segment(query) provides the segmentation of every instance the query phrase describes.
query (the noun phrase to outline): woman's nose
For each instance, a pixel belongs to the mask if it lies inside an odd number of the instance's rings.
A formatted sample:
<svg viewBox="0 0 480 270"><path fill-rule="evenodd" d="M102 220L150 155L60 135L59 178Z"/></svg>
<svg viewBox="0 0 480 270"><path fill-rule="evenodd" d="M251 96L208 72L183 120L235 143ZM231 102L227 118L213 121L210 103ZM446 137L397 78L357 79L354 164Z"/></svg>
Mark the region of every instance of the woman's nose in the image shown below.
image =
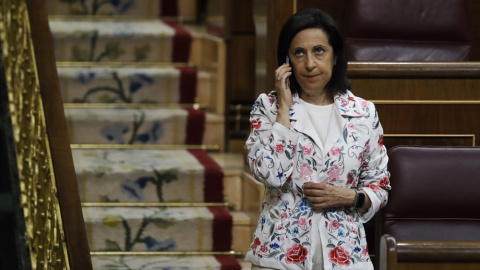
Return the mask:
<svg viewBox="0 0 480 270"><path fill-rule="evenodd" d="M305 67L308 71L310 71L314 69L315 67L315 65L314 61L313 56L307 54L306 58Z"/></svg>

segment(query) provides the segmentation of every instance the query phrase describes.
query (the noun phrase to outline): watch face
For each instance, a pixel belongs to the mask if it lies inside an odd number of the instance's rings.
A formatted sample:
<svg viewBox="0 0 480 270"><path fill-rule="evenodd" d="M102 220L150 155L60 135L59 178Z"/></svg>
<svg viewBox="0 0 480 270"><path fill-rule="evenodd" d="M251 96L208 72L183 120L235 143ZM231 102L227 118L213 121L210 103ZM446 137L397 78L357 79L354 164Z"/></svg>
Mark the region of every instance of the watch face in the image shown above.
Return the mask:
<svg viewBox="0 0 480 270"><path fill-rule="evenodd" d="M363 207L365 203L365 194L363 192L359 191L357 191L356 198L354 206L355 209L359 209Z"/></svg>
<svg viewBox="0 0 480 270"><path fill-rule="evenodd" d="M357 208L362 208L364 206L365 202L365 194L363 192L359 192L359 207Z"/></svg>

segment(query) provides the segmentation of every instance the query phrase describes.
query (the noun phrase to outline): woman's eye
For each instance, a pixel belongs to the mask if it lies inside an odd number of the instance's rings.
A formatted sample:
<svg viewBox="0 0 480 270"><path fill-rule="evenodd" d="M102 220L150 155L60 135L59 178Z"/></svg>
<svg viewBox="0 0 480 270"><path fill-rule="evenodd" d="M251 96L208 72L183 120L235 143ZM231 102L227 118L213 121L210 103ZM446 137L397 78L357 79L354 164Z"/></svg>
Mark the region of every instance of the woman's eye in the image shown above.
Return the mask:
<svg viewBox="0 0 480 270"><path fill-rule="evenodd" d="M293 53L297 56L301 56L303 53L303 51L299 50L298 50Z"/></svg>
<svg viewBox="0 0 480 270"><path fill-rule="evenodd" d="M319 47L320 48L315 48L315 53L320 54L324 53L324 49Z"/></svg>

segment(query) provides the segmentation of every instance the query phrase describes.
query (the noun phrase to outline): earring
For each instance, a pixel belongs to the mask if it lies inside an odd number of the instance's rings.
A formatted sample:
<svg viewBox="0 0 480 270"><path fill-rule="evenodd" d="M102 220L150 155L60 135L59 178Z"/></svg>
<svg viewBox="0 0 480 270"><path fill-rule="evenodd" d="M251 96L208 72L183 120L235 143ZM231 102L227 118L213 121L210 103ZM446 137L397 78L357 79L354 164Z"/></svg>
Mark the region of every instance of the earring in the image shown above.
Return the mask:
<svg viewBox="0 0 480 270"><path fill-rule="evenodd" d="M334 62L333 66L335 67L336 66L336 62Z"/></svg>

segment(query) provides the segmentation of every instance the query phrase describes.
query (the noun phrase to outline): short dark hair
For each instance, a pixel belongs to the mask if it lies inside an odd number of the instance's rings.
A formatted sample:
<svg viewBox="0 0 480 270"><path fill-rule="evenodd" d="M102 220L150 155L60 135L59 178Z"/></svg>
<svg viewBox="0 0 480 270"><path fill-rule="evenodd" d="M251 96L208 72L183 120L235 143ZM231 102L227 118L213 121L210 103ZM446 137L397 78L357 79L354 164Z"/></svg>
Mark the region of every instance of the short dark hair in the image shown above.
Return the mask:
<svg viewBox="0 0 480 270"><path fill-rule="evenodd" d="M332 46L336 63L333 68L332 73L332 77L325 87L325 89L334 95L338 93L345 93L351 86L347 76L347 62L343 38L337 25L330 15L318 9L312 8L299 11L288 19L284 25L280 33L277 48L277 60L279 66L285 63L286 57L288 53L290 45L295 36L302 30L314 28L322 29L327 35L330 46ZM290 88L293 93L300 93L301 89L294 76L290 76Z"/></svg>

